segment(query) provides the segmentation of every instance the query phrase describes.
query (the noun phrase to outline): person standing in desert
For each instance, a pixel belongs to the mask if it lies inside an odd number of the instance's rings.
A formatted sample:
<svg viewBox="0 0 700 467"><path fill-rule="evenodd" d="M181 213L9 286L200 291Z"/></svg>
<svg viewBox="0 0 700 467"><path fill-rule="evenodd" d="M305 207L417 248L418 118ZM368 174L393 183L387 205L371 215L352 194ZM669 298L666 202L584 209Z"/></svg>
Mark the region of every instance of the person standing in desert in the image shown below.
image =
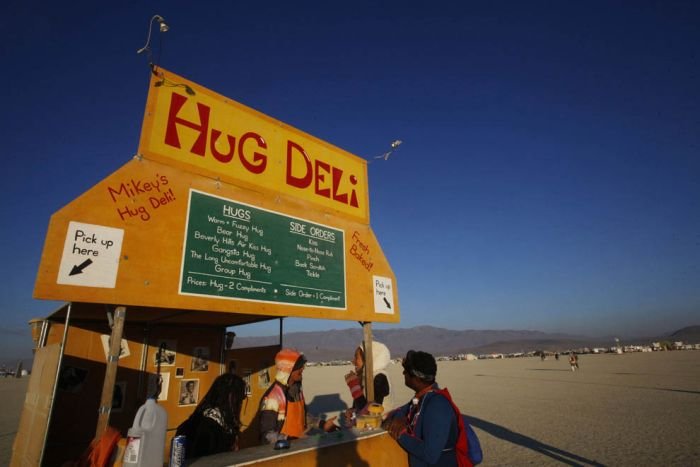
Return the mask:
<svg viewBox="0 0 700 467"><path fill-rule="evenodd" d="M383 425L389 433L408 454L409 465L413 467L436 466L458 466L458 461L455 447L458 441L459 425L456 414L448 398L443 395L435 380L437 369L437 365L433 356L427 352L409 350L402 362L405 385L416 392L410 402L389 413Z"/></svg>
<svg viewBox="0 0 700 467"><path fill-rule="evenodd" d="M578 370L579 367L578 362L578 358L575 352L571 352L569 359L570 367L571 365L571 370L574 371Z"/></svg>

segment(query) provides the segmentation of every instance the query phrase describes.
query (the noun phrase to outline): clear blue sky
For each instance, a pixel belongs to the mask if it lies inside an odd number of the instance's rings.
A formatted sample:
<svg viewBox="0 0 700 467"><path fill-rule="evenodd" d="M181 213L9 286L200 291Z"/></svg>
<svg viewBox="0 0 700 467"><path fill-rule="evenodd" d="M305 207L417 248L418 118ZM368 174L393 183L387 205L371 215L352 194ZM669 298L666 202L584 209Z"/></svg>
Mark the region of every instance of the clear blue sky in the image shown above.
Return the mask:
<svg viewBox="0 0 700 467"><path fill-rule="evenodd" d="M48 314L58 304L32 300L32 290L50 215L129 160L137 150L149 76L146 57L135 53L145 42L149 17L160 13L171 27L167 34L154 34L153 48L161 66L360 156L374 158L398 138L405 142L390 159L369 165L372 226L397 277L403 327L427 324L458 329L529 329L598 335L662 334L700 321L700 2L371 2L202 2L43 2L10 0L0 20L3 167L0 243L3 279L0 284L0 352L7 353L10 345L28 345L27 319ZM287 330L344 328L354 323L291 320Z"/></svg>

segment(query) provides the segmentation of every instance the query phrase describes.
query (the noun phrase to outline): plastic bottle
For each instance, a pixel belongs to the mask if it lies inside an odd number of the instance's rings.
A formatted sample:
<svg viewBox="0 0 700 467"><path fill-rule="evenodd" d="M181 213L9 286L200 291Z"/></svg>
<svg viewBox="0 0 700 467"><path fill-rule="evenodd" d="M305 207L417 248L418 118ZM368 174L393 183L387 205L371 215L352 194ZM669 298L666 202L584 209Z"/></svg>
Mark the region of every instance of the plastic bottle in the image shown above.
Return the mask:
<svg viewBox="0 0 700 467"><path fill-rule="evenodd" d="M167 421L167 413L165 409L157 404L154 398L148 398L146 402L138 409L132 426L128 431L127 444L123 459L123 466L152 467L162 467L164 462L164 455Z"/></svg>

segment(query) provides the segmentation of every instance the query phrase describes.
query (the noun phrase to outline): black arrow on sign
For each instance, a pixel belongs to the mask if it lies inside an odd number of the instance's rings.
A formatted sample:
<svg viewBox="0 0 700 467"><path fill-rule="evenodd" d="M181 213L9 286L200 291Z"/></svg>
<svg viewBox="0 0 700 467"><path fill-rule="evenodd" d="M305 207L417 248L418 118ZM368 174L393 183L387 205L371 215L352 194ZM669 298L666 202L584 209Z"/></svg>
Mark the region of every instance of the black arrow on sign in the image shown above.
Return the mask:
<svg viewBox="0 0 700 467"><path fill-rule="evenodd" d="M391 310L391 305L389 301L388 301L386 297L383 297L383 299L385 303L389 310L390 308Z"/></svg>
<svg viewBox="0 0 700 467"><path fill-rule="evenodd" d="M73 267L69 275L70 276L78 274L81 274L85 268L91 264L92 264L92 260L91 259L87 259L82 263L78 266L73 266Z"/></svg>

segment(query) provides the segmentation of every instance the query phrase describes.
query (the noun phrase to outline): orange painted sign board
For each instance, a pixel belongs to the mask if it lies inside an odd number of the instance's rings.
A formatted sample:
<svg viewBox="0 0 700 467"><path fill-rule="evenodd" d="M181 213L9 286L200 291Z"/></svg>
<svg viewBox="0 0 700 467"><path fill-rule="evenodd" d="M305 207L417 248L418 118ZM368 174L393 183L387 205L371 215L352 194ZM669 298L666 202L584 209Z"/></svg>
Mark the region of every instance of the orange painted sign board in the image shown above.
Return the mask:
<svg viewBox="0 0 700 467"><path fill-rule="evenodd" d="M369 211L367 165L365 160L177 75L161 68L152 75L139 151L143 156L244 187L268 190L312 203L316 209L368 223Z"/></svg>
<svg viewBox="0 0 700 467"><path fill-rule="evenodd" d="M140 154L53 215L51 219L34 290L35 298L79 302L186 310L197 310L267 317L299 317L394 323L400 321L396 279L367 220L366 162L268 117L227 100L175 75L166 74L166 85L157 77L152 80L147 109ZM155 128L167 128L174 94L186 89L171 83L185 83L194 90L198 103L190 102L196 114L205 106L210 107L207 141L212 142L213 128L232 135L234 127L262 136L242 138L243 163L237 154L229 166L216 159L225 147L193 156L190 150L199 136L184 124L176 125L182 148L172 151ZM311 162L313 183L304 189L283 182L287 177L302 178L302 174L286 169L289 141L301 147ZM325 196L326 182L333 179L333 167L342 171L337 190L357 199L357 207ZM257 174L243 166L261 164L264 159L268 165ZM265 143L265 158L256 158L252 148L258 148ZM177 112L177 118L194 122L196 116ZM230 122L233 118L239 124L211 126L211 122ZM355 185L345 178L347 174L359 174ZM326 163L332 167L328 173L324 172Z"/></svg>

